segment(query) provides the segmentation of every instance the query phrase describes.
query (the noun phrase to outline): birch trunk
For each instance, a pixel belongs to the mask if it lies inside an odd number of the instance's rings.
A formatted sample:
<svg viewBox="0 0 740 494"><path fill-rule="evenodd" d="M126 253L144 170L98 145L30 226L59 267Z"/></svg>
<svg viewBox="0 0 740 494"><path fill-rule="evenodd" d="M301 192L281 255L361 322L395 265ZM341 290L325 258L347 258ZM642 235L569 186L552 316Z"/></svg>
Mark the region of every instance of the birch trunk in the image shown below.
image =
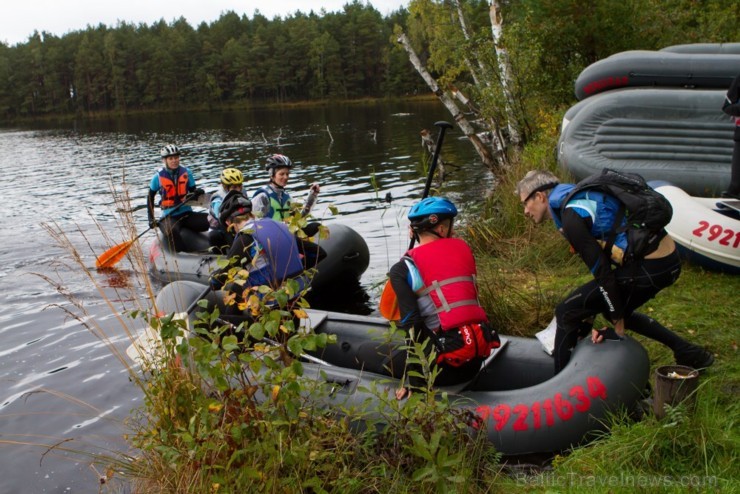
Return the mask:
<svg viewBox="0 0 740 494"><path fill-rule="evenodd" d="M437 82L426 69L411 45L406 35L402 32L398 37L397 40L404 48L408 54L410 61L417 71L422 77L435 95L436 95L451 114L453 118L466 137L470 140L480 157L485 166L494 171L497 166L491 152L485 145L477 135L473 127L451 97L441 90Z"/></svg>
<svg viewBox="0 0 740 494"><path fill-rule="evenodd" d="M514 110L515 104L510 90L511 82L511 72L509 64L508 54L505 48L501 45L500 40L502 32L502 16L499 14L500 8L498 0L492 0L489 12L492 29L492 35L500 72L501 72L501 83L506 103L506 110L508 122L508 128L510 139L513 144L520 144L521 138L518 129L517 119Z"/></svg>

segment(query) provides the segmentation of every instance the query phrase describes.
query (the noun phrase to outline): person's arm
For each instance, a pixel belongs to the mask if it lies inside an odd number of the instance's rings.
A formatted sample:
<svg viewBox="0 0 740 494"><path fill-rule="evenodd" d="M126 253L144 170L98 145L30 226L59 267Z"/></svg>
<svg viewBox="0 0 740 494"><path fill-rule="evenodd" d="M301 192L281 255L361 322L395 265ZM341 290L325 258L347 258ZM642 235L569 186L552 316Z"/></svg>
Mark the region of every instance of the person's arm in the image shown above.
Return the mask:
<svg viewBox="0 0 740 494"><path fill-rule="evenodd" d="M619 293L616 278L613 272L610 258L591 233L592 222L590 217L586 218L581 216L571 208L565 208L561 216L563 233L574 249L580 256L591 272L601 288L601 292L608 308L608 317L613 324L623 319L623 303Z"/></svg>
<svg viewBox="0 0 740 494"><path fill-rule="evenodd" d="M270 209L269 196L265 192L259 191L251 198L252 206L252 211L255 216L259 218L264 217Z"/></svg>
<svg viewBox="0 0 740 494"><path fill-rule="evenodd" d="M296 236L296 240L299 252L303 257L303 263L304 269L313 268L327 256L327 252L322 247L316 243L300 238Z"/></svg>
<svg viewBox="0 0 740 494"><path fill-rule="evenodd" d="M320 191L320 185L317 183L313 183L309 189L309 193L304 206L301 212L301 216L307 216L315 204Z"/></svg>
<svg viewBox="0 0 740 494"><path fill-rule="evenodd" d="M236 234L236 236L226 256L228 260L236 258L239 266L243 266L251 262L253 258L251 248L254 243L254 239L251 234L243 233ZM228 272L231 268L236 266L230 262L228 265L214 272L211 276L210 282L213 289L218 289L222 288L226 281Z"/></svg>
<svg viewBox="0 0 740 494"><path fill-rule="evenodd" d="M147 199L147 209L148 223L151 229L157 226L157 220L156 222L154 207L155 209L155 198L159 188L158 173L152 179L149 186L148 190Z"/></svg>
<svg viewBox="0 0 740 494"><path fill-rule="evenodd" d="M408 281L410 275L408 266L403 259L393 265L390 269L389 274L389 279L397 298L401 318L397 323L398 327L405 330L415 327L419 330L424 326L423 320L418 305L418 298Z"/></svg>

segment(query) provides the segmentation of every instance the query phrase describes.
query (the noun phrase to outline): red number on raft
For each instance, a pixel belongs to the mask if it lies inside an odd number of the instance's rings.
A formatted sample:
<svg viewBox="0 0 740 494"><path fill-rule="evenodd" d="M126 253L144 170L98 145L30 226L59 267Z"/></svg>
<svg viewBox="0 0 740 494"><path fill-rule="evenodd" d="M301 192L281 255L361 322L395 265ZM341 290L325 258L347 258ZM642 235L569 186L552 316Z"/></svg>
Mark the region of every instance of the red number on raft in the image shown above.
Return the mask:
<svg viewBox="0 0 740 494"><path fill-rule="evenodd" d="M722 245L729 246L730 244L730 239L734 236L735 232L734 231L729 229L725 229L725 236L718 242Z"/></svg>
<svg viewBox="0 0 740 494"><path fill-rule="evenodd" d="M709 235L708 239L709 241L713 241L717 239L722 233L723 229L722 226L718 225L714 224L716 225L711 225L709 228Z"/></svg>
<svg viewBox="0 0 740 494"><path fill-rule="evenodd" d="M508 421L510 417L511 413L511 409L509 405L505 404L501 404L496 406L493 410L492 414L493 418L496 423L494 427L496 431L500 431L504 428Z"/></svg>
<svg viewBox="0 0 740 494"><path fill-rule="evenodd" d="M533 417L533 425L536 430L541 428L541 406L540 402L533 402L531 409Z"/></svg>
<svg viewBox="0 0 740 494"><path fill-rule="evenodd" d="M700 221L699 224L702 225L698 228L692 231L693 236L702 237L702 232L708 228L709 226L709 222L705 221Z"/></svg>
<svg viewBox="0 0 740 494"><path fill-rule="evenodd" d="M607 397L607 390L606 386L602 383L598 377L594 376L589 376L586 380L589 393L591 398L600 398L605 400Z"/></svg>
<svg viewBox="0 0 740 494"><path fill-rule="evenodd" d="M560 418L564 421L570 420L572 418L574 410L572 404L566 399L564 399L561 393L556 393L554 399L555 410Z"/></svg>
<svg viewBox="0 0 740 494"><path fill-rule="evenodd" d="M571 388L569 395L574 398L580 403L575 406L576 410L580 412L586 412L590 407L590 399L586 395L584 390L582 386L577 385Z"/></svg>
<svg viewBox="0 0 740 494"><path fill-rule="evenodd" d="M738 231L735 235L735 240L733 244L733 248L738 248L740 245L740 231Z"/></svg>
<svg viewBox="0 0 740 494"><path fill-rule="evenodd" d="M546 423L547 426L550 427L554 425L554 417L552 401L549 398L544 400L542 406L545 411Z"/></svg>
<svg viewBox="0 0 740 494"><path fill-rule="evenodd" d="M519 404L514 407L513 412L518 415L512 427L516 431L524 431L528 429L528 427L526 423L526 419L529 412L529 408L523 404Z"/></svg>

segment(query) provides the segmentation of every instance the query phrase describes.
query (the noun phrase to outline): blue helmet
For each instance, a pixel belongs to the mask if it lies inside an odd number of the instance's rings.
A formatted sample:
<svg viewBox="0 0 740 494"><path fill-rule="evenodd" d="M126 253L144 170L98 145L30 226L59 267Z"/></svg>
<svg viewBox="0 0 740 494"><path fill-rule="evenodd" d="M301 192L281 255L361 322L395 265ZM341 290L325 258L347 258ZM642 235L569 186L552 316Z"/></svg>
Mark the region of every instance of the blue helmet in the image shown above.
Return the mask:
<svg viewBox="0 0 740 494"><path fill-rule="evenodd" d="M453 203L444 197L428 197L415 204L408 213L408 218L411 224L411 228L415 230L424 230L433 229L442 220L454 218L458 212Z"/></svg>

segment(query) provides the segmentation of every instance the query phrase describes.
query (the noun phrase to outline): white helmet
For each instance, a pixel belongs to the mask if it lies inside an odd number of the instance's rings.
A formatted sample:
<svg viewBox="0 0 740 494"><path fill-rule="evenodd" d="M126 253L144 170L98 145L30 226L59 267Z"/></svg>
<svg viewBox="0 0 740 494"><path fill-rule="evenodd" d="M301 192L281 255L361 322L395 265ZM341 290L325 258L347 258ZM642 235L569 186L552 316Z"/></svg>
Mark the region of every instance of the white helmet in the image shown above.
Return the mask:
<svg viewBox="0 0 740 494"><path fill-rule="evenodd" d="M162 148L160 154L163 159L170 156L179 156L180 154L180 150L177 146L173 144L169 144Z"/></svg>

